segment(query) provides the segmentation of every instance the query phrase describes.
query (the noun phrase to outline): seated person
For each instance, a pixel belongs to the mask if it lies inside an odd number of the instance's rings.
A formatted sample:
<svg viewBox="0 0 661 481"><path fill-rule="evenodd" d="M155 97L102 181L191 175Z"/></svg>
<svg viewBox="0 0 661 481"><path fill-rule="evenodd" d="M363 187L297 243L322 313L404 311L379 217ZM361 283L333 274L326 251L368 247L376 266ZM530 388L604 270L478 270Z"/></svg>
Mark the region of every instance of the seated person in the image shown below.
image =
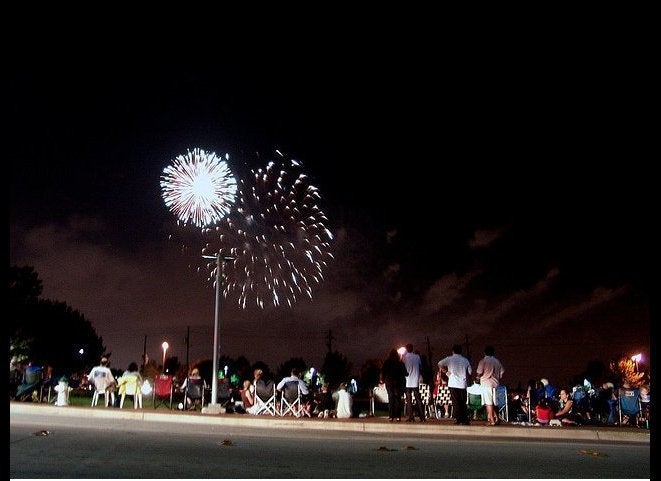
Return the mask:
<svg viewBox="0 0 661 481"><path fill-rule="evenodd" d="M331 390L328 383L323 383L320 390L316 395L316 412L318 417L323 418L330 418L335 416L335 402L333 399Z"/></svg>
<svg viewBox="0 0 661 481"><path fill-rule="evenodd" d="M309 391L307 386L305 382L300 378L300 372L298 368L292 368L290 376L285 377L277 384L276 388L278 391L282 391L285 385L290 382L294 382L298 383L301 396L308 395Z"/></svg>
<svg viewBox="0 0 661 481"><path fill-rule="evenodd" d="M105 404L107 408L109 404L109 398L110 396L111 405L115 405L115 396L114 392L116 387L116 381L109 367L109 362L108 358L104 356L101 360L99 365L94 367L87 376L87 379L94 384L95 390L99 393L105 393Z"/></svg>
<svg viewBox="0 0 661 481"><path fill-rule="evenodd" d="M335 409L337 418L352 418L352 398L351 393L347 392L347 388L346 383L341 383L338 389L332 396L336 404Z"/></svg>
<svg viewBox="0 0 661 481"><path fill-rule="evenodd" d="M200 375L199 370L196 366L191 371L189 376L184 381L180 387L180 390L187 393L186 400L186 409L195 409L196 406L202 402L202 397L203 389L206 389L206 384Z"/></svg>
<svg viewBox="0 0 661 481"><path fill-rule="evenodd" d="M254 398L253 387L252 383L249 379L245 379L243 383L243 387L240 391L241 400L243 411L246 412L254 406Z"/></svg>
<svg viewBox="0 0 661 481"><path fill-rule="evenodd" d="M286 395L285 391L287 386L294 383L298 385L300 398L301 398L301 409L308 415L310 414L306 410L308 405L307 403L309 392L309 390L306 384L300 377L300 371L296 368L292 368L291 375L285 377L277 384L276 389L284 396ZM290 401L292 400L288 399L286 400Z"/></svg>
<svg viewBox="0 0 661 481"><path fill-rule="evenodd" d="M583 419L574 411L574 402L569 394L567 389L560 389L560 410L555 413L555 418L560 420L563 425L579 425L584 423Z"/></svg>
<svg viewBox="0 0 661 481"><path fill-rule="evenodd" d="M267 376L262 369L258 368L254 370L254 379L250 388L253 398L254 403L252 407L245 410L249 414L256 414L267 413L272 415L276 415L275 396L275 384L273 380L267 378Z"/></svg>
<svg viewBox="0 0 661 481"><path fill-rule="evenodd" d="M547 398L542 398L539 402L535 409L536 411L536 415L537 423L541 425L548 425L550 421L554 418L554 413Z"/></svg>

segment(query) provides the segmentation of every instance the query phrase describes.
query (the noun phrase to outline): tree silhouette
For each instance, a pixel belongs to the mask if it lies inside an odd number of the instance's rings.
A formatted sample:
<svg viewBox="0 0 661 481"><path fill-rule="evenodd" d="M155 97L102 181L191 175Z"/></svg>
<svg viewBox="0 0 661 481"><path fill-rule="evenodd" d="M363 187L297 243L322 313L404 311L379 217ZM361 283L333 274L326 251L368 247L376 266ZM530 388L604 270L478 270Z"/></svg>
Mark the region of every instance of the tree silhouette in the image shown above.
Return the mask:
<svg viewBox="0 0 661 481"><path fill-rule="evenodd" d="M347 358L336 350L336 351L327 353L321 370L327 383L329 383L331 389L335 389L342 382L346 382L351 374L352 365L348 362Z"/></svg>
<svg viewBox="0 0 661 481"><path fill-rule="evenodd" d="M299 358L291 358L283 363L277 370L277 377L280 379L287 376L291 375L292 368L297 368L301 376L307 369L307 364L302 358L298 357Z"/></svg>
<svg viewBox="0 0 661 481"><path fill-rule="evenodd" d="M102 338L98 336L92 325L81 313L62 302L39 299L42 291L42 284L33 268L29 266L21 267L12 266L9 270L9 359L18 361L29 359L36 363L51 365L56 373L69 373L90 368L106 353Z"/></svg>

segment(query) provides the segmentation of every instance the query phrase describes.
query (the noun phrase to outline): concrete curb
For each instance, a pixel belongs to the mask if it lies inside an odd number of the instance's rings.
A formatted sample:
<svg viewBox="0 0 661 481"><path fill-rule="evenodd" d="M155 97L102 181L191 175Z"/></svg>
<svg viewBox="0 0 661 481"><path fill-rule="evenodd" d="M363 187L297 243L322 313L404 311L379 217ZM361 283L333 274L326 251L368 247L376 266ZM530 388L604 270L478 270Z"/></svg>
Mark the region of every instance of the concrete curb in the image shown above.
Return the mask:
<svg viewBox="0 0 661 481"><path fill-rule="evenodd" d="M278 429L303 429L323 431L337 431L371 433L400 433L412 435L439 436L510 438L514 437L541 440L565 440L569 439L591 441L650 444L650 432L643 429L611 427L549 427L510 425L501 425L493 427L475 423L469 426L455 425L448 421L431 420L425 423L390 423L384 418L327 419L260 416L233 414L208 415L197 412L159 411L148 409L116 408L71 406L63 407L34 403L10 402L10 414L27 414L68 417L78 417L137 420L148 422L165 422L229 426L262 427Z"/></svg>

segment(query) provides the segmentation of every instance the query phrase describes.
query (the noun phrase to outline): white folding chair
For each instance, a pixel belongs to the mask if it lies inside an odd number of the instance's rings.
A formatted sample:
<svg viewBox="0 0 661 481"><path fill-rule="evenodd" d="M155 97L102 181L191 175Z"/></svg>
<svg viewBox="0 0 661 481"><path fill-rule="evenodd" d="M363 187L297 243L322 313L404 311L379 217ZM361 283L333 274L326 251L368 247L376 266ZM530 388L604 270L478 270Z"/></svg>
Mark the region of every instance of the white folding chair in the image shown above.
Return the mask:
<svg viewBox="0 0 661 481"><path fill-rule="evenodd" d="M274 416L278 415L278 410L276 400L276 386L273 380L266 381L260 378L255 384L255 394L254 399L255 405L254 414L268 414Z"/></svg>
<svg viewBox="0 0 661 481"><path fill-rule="evenodd" d="M95 389L93 394L91 406L97 406L99 395L103 394L105 398L105 407L108 407L110 399L112 401L112 405L114 405L115 399L115 380L106 375L106 373L100 372L96 372L93 380Z"/></svg>
<svg viewBox="0 0 661 481"><path fill-rule="evenodd" d="M419 386L419 390L426 418L436 418L435 406L431 401L431 392L430 385L422 382Z"/></svg>
<svg viewBox="0 0 661 481"><path fill-rule="evenodd" d="M302 411L300 391L300 387L298 381L290 381L283 386L280 401L280 410L279 412L280 416L291 415L295 417L301 417Z"/></svg>

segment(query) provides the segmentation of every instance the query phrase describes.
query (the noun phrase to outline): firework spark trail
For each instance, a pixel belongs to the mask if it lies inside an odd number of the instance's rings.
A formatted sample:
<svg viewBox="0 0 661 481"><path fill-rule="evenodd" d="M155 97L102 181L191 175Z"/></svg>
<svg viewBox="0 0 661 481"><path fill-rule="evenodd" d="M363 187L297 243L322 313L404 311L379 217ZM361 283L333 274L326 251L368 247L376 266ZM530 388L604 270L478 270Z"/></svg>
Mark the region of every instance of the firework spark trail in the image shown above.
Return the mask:
<svg viewBox="0 0 661 481"><path fill-rule="evenodd" d="M291 160L280 163L270 162L265 169L252 170L248 178L240 180L237 207L224 219L216 225L202 230L203 237L208 240L203 252L209 254L233 257L234 262L227 262L225 268L224 296L237 299L239 306L243 308L253 302L260 308L285 304L291 306L302 296L312 298L312 286L323 281L323 270L333 256L329 249L333 236L325 225L326 217L317 204L321 198L317 188L308 184L307 176L301 172L302 166L298 161ZM212 262L207 265L210 280L215 279L216 264Z"/></svg>
<svg viewBox="0 0 661 481"><path fill-rule="evenodd" d="M212 152L208 153L196 147L192 152L188 151L186 155L180 155L174 159L172 164L164 169L160 184L162 189L162 195L165 203L184 225L190 222L198 227L204 227L217 223L228 214L235 199L237 184L226 162Z"/></svg>

